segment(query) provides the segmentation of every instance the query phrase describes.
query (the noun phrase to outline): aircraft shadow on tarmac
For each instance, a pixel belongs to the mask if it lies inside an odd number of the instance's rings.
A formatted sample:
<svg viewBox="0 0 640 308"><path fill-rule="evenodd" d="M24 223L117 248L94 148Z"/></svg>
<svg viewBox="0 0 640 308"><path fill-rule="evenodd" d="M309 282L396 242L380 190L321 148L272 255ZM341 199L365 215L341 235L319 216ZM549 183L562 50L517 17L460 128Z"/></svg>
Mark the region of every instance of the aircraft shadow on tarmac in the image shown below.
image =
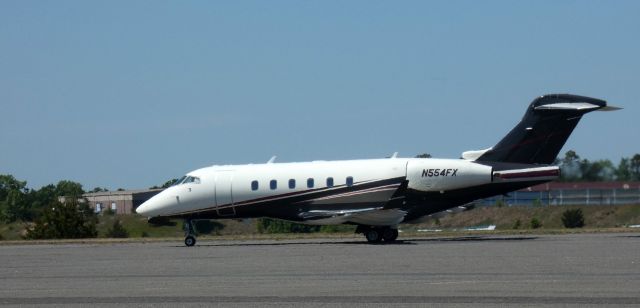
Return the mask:
<svg viewBox="0 0 640 308"><path fill-rule="evenodd" d="M417 245L421 243L454 242L471 242L494 241L519 241L534 240L539 237L530 236L526 237L522 236L516 237L497 237L475 236L465 236L461 237L431 238L408 239L399 240L389 243L383 243L373 244L360 240L336 241L302 241L290 242L286 241L280 242L250 242L244 243L240 242L236 243L208 243L198 244L195 246L204 247L222 247L245 246L284 246L307 245L326 245L337 244L360 245L386 246L403 245ZM180 245L174 247L185 247Z"/></svg>

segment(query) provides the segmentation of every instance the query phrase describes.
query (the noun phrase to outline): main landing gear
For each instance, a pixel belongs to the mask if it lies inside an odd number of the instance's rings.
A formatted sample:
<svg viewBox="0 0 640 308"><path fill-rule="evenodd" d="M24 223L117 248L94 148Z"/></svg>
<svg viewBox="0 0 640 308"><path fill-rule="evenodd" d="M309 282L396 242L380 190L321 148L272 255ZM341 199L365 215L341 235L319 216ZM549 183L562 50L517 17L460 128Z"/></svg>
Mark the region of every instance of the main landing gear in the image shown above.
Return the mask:
<svg viewBox="0 0 640 308"><path fill-rule="evenodd" d="M190 247L195 245L196 241L196 237L195 226L192 220L185 220L184 226L185 234L185 238L184 242L186 246Z"/></svg>
<svg viewBox="0 0 640 308"><path fill-rule="evenodd" d="M398 230L399 229L387 226L382 227L368 226L359 225L356 230L356 233L362 233L365 237L369 243L380 243L383 241L386 243L394 242L398 237Z"/></svg>

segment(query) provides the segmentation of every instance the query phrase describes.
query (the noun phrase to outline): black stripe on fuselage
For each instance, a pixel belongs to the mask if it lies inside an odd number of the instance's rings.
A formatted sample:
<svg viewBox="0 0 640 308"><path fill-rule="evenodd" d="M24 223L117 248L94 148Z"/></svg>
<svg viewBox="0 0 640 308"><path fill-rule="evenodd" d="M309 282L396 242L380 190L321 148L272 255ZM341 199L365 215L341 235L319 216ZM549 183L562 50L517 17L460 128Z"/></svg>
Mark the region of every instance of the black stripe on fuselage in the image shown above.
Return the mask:
<svg viewBox="0 0 640 308"><path fill-rule="evenodd" d="M382 189L389 189L392 184L398 187L405 180L405 176L381 180L376 180L356 183L352 186L341 185L337 186L286 193L247 200L236 203L217 206L213 206L192 211L167 215L167 217L178 218L205 219L223 218L252 217L274 217L293 220L300 220L298 213L316 209L331 210L346 208L350 209L359 208L364 208L374 206L383 206L387 200L368 200L364 202L314 205L315 200L352 193L356 193L369 190L369 193L375 193ZM236 215L222 216L218 215L217 210L235 208Z"/></svg>

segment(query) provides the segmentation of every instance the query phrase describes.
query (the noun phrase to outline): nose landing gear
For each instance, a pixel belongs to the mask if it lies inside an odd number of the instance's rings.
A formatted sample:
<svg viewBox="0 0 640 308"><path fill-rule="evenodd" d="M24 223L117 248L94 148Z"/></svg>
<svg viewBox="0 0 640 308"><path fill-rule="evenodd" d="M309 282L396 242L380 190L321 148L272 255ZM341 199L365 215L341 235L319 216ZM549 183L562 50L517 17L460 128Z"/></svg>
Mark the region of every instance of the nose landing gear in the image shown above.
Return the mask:
<svg viewBox="0 0 640 308"><path fill-rule="evenodd" d="M196 242L196 235L195 226L191 219L185 221L184 226L185 234L185 238L184 242L187 247L195 246Z"/></svg>
<svg viewBox="0 0 640 308"><path fill-rule="evenodd" d="M195 245L196 241L196 240L195 236L191 235L187 235L184 241L186 246L190 247Z"/></svg>

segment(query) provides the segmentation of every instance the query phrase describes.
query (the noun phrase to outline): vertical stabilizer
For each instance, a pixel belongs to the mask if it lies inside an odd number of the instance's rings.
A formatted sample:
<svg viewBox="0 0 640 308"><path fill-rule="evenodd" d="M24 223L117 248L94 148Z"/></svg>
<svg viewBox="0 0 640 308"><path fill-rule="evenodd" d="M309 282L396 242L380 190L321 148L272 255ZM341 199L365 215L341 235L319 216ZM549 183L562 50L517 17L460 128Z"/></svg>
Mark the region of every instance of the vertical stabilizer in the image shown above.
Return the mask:
<svg viewBox="0 0 640 308"><path fill-rule="evenodd" d="M501 140L494 146L476 158L477 161L488 161L533 164L552 164L570 135L584 114L597 110L607 110L616 109L608 106L604 100L568 94L553 94L539 97L531 103L519 124L515 127Z"/></svg>

